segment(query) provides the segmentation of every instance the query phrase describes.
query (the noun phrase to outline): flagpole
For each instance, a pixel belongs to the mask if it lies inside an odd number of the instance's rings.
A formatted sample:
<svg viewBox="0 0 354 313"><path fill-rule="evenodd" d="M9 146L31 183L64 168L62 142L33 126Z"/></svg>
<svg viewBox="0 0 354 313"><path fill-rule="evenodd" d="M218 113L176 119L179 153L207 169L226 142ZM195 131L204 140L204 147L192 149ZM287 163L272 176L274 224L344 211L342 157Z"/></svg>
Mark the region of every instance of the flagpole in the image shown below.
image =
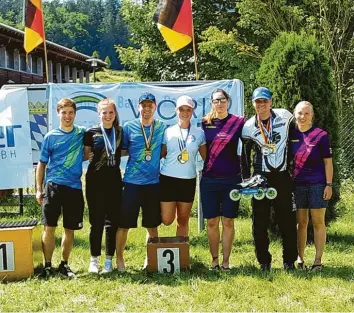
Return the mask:
<svg viewBox="0 0 354 313"><path fill-rule="evenodd" d="M42 10L43 32L43 38L44 50L45 62L46 80L48 84L49 82L49 74L48 67L47 50L46 41L45 28L44 11L44 6L42 2Z"/></svg>
<svg viewBox="0 0 354 313"><path fill-rule="evenodd" d="M191 1L191 5L192 21L192 31L193 49L194 56L195 74L195 79L198 80L199 80L198 70L197 55L196 49L195 34L194 27L193 14L192 9L193 5L193 1Z"/></svg>

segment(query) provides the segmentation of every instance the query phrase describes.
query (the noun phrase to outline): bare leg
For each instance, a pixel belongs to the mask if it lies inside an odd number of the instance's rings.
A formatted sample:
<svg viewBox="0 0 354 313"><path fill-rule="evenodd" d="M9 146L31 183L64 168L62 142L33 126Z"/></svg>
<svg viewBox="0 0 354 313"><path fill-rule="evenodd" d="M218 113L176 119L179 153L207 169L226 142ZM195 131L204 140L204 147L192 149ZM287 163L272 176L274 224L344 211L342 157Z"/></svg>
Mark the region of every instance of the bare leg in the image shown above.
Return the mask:
<svg viewBox="0 0 354 313"><path fill-rule="evenodd" d="M161 202L161 211L162 223L167 226L171 225L174 221L176 214L177 203L175 202Z"/></svg>
<svg viewBox="0 0 354 313"><path fill-rule="evenodd" d="M151 238L158 237L158 231L157 227L155 228L147 228L146 241L147 243L148 241L148 239ZM145 269L147 267L148 263L148 259L147 255L146 255L143 268Z"/></svg>
<svg viewBox="0 0 354 313"><path fill-rule="evenodd" d="M68 261L70 254L71 253L74 241L74 230L72 230L64 228L64 233L62 239L61 248L62 246L62 260L64 261Z"/></svg>
<svg viewBox="0 0 354 313"><path fill-rule="evenodd" d="M216 217L207 220L207 230L209 245L210 251L212 258L212 267L219 265L219 259L218 261L219 252L219 248L220 234L219 227L220 217Z"/></svg>
<svg viewBox="0 0 354 313"><path fill-rule="evenodd" d="M125 265L124 258L123 256L127 240L127 237L129 229L119 228L116 235L116 255L117 259L116 264L117 262L117 268L119 272L124 272L125 270Z"/></svg>
<svg viewBox="0 0 354 313"><path fill-rule="evenodd" d="M232 248L235 233L234 224L234 219L223 217L222 218L222 227L223 225L222 232L222 239L223 259L222 266L225 268L229 268L229 260Z"/></svg>
<svg viewBox="0 0 354 313"><path fill-rule="evenodd" d="M190 214L192 206L193 203L177 202L177 225L176 236L188 236L189 232L189 222Z"/></svg>
<svg viewBox="0 0 354 313"><path fill-rule="evenodd" d="M314 239L315 243L316 253L314 264L321 264L322 260L322 257L326 241L326 236L325 215L326 209L324 208L320 208L322 209L315 209L311 210L312 224L313 222L314 232Z"/></svg>
<svg viewBox="0 0 354 313"><path fill-rule="evenodd" d="M307 230L309 219L308 213L309 209L298 209L297 212L297 217L298 227L297 231L298 245L298 262L304 262L304 255L307 239Z"/></svg>
<svg viewBox="0 0 354 313"><path fill-rule="evenodd" d="M44 226L44 230L42 236L42 246L45 262L51 262L55 246L55 233L56 227Z"/></svg>

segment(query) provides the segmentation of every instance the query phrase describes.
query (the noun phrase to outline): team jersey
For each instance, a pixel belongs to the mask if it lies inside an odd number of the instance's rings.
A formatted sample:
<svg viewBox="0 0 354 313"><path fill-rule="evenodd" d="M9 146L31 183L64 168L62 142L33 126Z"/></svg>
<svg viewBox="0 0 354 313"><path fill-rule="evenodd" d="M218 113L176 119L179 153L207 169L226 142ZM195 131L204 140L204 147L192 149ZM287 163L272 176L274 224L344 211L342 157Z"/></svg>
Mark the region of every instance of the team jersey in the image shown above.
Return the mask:
<svg viewBox="0 0 354 313"><path fill-rule="evenodd" d="M100 124L92 127L85 132L84 139L84 146L92 147L90 148L93 153L93 158L88 167L88 172L94 172L98 174L99 171L103 175L108 174L112 172L112 168L107 166L108 159L101 127ZM122 143L122 127L119 126L117 130L113 127L109 129L105 129L108 136L111 136L114 129L115 133L116 143L115 160L115 164L113 167L114 171L120 172L121 151Z"/></svg>
<svg viewBox="0 0 354 313"><path fill-rule="evenodd" d="M297 185L321 184L325 184L326 180L324 160L326 158L332 158L332 154L330 146L328 133L319 128L313 127L304 133L295 128L291 134L291 148L293 159L293 179Z"/></svg>
<svg viewBox="0 0 354 313"><path fill-rule="evenodd" d="M47 164L45 178L45 182L53 182L57 184L64 185L77 189L81 189L82 187L81 180L83 156L83 139L85 128L83 127L74 125L73 129L69 132L65 132L59 128L54 129L46 134L43 141L40 158L40 162Z"/></svg>
<svg viewBox="0 0 354 313"><path fill-rule="evenodd" d="M139 185L154 184L159 182L161 148L164 132L167 126L164 122L158 120L154 120L154 130L150 148L152 153L150 162L145 159L145 154L146 148L144 138L141 127L140 119L135 119L126 123L123 128L123 142L122 149L127 150L129 156L123 180L125 182ZM147 137L149 139L151 127L149 126L144 126L144 129Z"/></svg>
<svg viewBox="0 0 354 313"><path fill-rule="evenodd" d="M237 153L240 140L241 134L245 121L244 117L236 115L229 114L225 119L213 119L210 124L203 121L202 128L205 134L207 147L207 156L204 163L203 174L204 177L222 178L230 178L241 179L240 159Z"/></svg>
<svg viewBox="0 0 354 313"><path fill-rule="evenodd" d="M243 144L243 151L246 161L243 165L243 170L244 178L250 177L251 159L251 150L255 151L253 162L254 173L258 174L264 172L278 172L288 170L290 158L288 145L289 141L289 131L294 127L293 116L290 112L285 109L272 109L270 118L271 132L272 130L270 141L273 146L274 150L269 149L265 142L257 120L257 115L254 116L247 121L244 126L242 132Z"/></svg>
<svg viewBox="0 0 354 313"><path fill-rule="evenodd" d="M167 154L161 170L161 174L172 177L187 179L195 178L197 176L196 167L196 156L200 146L205 144L205 136L203 130L195 126L191 125L190 129L188 134L188 129L181 129L178 124L166 129L164 136L163 142L166 146L167 150ZM182 164L177 160L184 148L184 140L186 143L186 149L189 155L187 163Z"/></svg>

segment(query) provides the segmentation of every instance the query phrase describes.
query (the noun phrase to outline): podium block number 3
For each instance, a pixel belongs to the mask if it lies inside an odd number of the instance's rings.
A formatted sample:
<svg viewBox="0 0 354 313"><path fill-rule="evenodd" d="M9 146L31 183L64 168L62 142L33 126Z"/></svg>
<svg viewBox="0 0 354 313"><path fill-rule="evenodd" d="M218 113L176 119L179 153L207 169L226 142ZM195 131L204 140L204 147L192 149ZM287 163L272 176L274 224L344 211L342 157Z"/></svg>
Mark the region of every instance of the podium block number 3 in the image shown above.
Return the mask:
<svg viewBox="0 0 354 313"><path fill-rule="evenodd" d="M15 270L14 261L14 247L13 242L0 242L0 272L10 271L14 271Z"/></svg>
<svg viewBox="0 0 354 313"><path fill-rule="evenodd" d="M179 273L180 271L180 267L179 248L158 248L157 250L158 272L163 273L172 273L170 274Z"/></svg>

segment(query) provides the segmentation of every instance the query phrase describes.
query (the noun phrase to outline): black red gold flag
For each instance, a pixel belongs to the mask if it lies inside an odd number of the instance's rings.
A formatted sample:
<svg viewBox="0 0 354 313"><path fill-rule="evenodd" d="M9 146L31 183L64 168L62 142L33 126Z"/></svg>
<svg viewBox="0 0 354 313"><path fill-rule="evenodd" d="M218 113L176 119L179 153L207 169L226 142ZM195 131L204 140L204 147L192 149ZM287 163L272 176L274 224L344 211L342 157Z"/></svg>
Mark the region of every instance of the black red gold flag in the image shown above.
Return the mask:
<svg viewBox="0 0 354 313"><path fill-rule="evenodd" d="M192 13L191 0L160 0L156 11L154 15L154 21L157 22L158 27L163 37L171 51L174 52L188 45L192 41L193 35L193 28Z"/></svg>
<svg viewBox="0 0 354 313"><path fill-rule="evenodd" d="M39 45L44 42L44 30L43 23L42 4L42 0L25 0L25 31L24 48L27 54L29 53Z"/></svg>

